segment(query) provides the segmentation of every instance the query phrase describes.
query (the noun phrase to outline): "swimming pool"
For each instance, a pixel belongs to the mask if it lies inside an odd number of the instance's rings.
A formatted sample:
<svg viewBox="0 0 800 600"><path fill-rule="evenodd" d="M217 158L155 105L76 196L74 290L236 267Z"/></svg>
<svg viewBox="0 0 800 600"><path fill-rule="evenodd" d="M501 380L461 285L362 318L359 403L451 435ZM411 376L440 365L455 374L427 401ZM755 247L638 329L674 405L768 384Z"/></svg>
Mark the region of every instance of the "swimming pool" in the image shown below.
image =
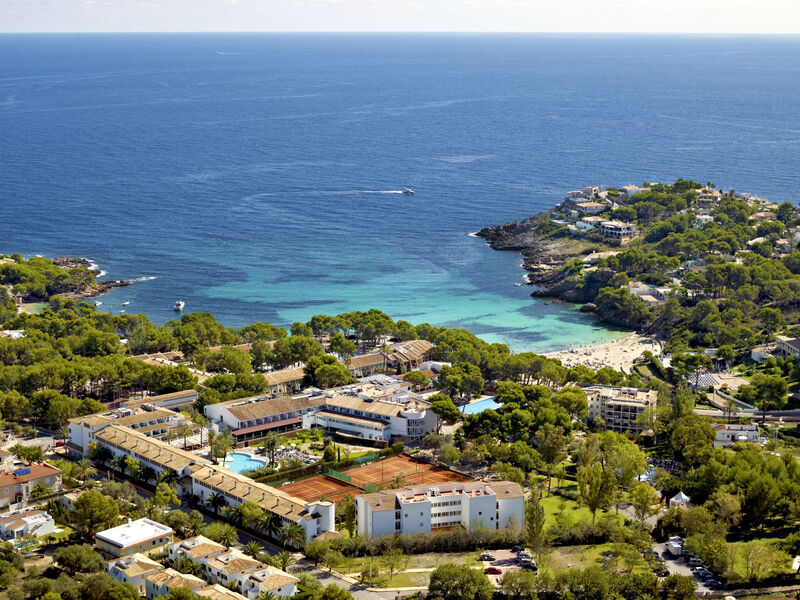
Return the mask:
<svg viewBox="0 0 800 600"><path fill-rule="evenodd" d="M257 469L266 466L267 462L258 460L245 453L238 452L228 453L225 465L226 467L235 472L240 473Z"/></svg>
<svg viewBox="0 0 800 600"><path fill-rule="evenodd" d="M493 397L490 397L468 405L464 408L463 412L466 414L476 414L488 409L498 409L501 405L495 401Z"/></svg>

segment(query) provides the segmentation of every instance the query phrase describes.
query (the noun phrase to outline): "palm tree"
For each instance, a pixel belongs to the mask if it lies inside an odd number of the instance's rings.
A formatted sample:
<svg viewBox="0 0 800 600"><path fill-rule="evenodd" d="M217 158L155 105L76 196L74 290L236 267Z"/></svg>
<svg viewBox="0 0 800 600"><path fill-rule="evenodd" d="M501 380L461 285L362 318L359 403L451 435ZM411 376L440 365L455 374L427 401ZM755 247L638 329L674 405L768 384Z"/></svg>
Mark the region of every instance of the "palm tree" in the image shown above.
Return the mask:
<svg viewBox="0 0 800 600"><path fill-rule="evenodd" d="M264 550L263 546L259 542L252 540L247 543L244 547L244 553L257 559L261 555Z"/></svg>
<svg viewBox="0 0 800 600"><path fill-rule="evenodd" d="M111 462L113 467L119 471L123 477L124 477L128 467L127 456L123 455L120 455L113 458Z"/></svg>
<svg viewBox="0 0 800 600"><path fill-rule="evenodd" d="M142 466L140 473L140 479L145 483L149 483L154 480L155 480L157 476L156 471L152 467L148 466Z"/></svg>
<svg viewBox="0 0 800 600"><path fill-rule="evenodd" d="M83 483L88 478L96 474L97 470L91 463L88 459L80 459L75 465L75 474Z"/></svg>
<svg viewBox="0 0 800 600"><path fill-rule="evenodd" d="M230 523L238 527L242 525L242 514L240 508L241 504L236 506L228 506L223 509L223 512L229 523Z"/></svg>
<svg viewBox="0 0 800 600"><path fill-rule="evenodd" d="M223 544L227 548L229 548L235 544L238 540L238 536L237 532L235 528L227 524L223 524L217 536L218 543Z"/></svg>
<svg viewBox="0 0 800 600"><path fill-rule="evenodd" d="M282 543L300 548L305 544L305 531L298 523L290 523L281 528L279 534L279 538Z"/></svg>
<svg viewBox="0 0 800 600"><path fill-rule="evenodd" d="M218 514L223 507L227 506L227 502L224 496L223 496L214 492L208 495L205 502L208 507Z"/></svg>
<svg viewBox="0 0 800 600"><path fill-rule="evenodd" d="M280 436L274 432L270 432L266 437L263 444L269 455L270 465L271 467L275 461L275 454L280 443Z"/></svg>
<svg viewBox="0 0 800 600"><path fill-rule="evenodd" d="M194 424L199 426L200 440L200 446L204 445L203 444L203 433L206 428L208 424L208 420L201 412L197 412L192 415L191 419Z"/></svg>
<svg viewBox="0 0 800 600"><path fill-rule="evenodd" d="M212 463L217 464L217 458L214 454L214 448L216 444L217 438L217 432L212 429L206 429L206 439L208 439L209 452L208 453Z"/></svg>
<svg viewBox="0 0 800 600"><path fill-rule="evenodd" d="M175 487L180 481L180 477L177 472L171 468L167 468L159 474L158 481L161 483L165 483L171 487Z"/></svg>
<svg viewBox="0 0 800 600"><path fill-rule="evenodd" d="M383 358L383 370L385 373L387 366L388 352L390 348L388 344L384 341L382 341L379 347L381 353Z"/></svg>
<svg viewBox="0 0 800 600"><path fill-rule="evenodd" d="M165 435L165 440L167 444L171 445L172 438L173 440L175 435L175 431L171 428L169 429L168 429Z"/></svg>
<svg viewBox="0 0 800 600"><path fill-rule="evenodd" d="M190 425L186 424L179 427L175 434L183 438L183 448L185 449L187 445L187 437L193 434L193 429Z"/></svg>
<svg viewBox="0 0 800 600"><path fill-rule="evenodd" d="M202 514L195 510L189 513L189 518L185 527L185 531L188 536L196 536L205 525L205 522Z"/></svg>
<svg viewBox="0 0 800 600"><path fill-rule="evenodd" d="M216 454L223 459L222 464L224 468L227 458L227 454L233 449L234 445L233 439L229 429L224 432L225 433L219 435L216 440Z"/></svg>
<svg viewBox="0 0 800 600"><path fill-rule="evenodd" d="M96 464L104 467L112 460L113 456L112 452L105 446L96 445L90 449L89 458Z"/></svg>
<svg viewBox="0 0 800 600"><path fill-rule="evenodd" d="M275 514L269 511L264 511L262 515L259 518L256 525L257 529L267 535L274 537L277 527L277 518Z"/></svg>
<svg viewBox="0 0 800 600"><path fill-rule="evenodd" d="M282 551L275 556L275 560L282 571L287 571L288 567L292 564L296 562L296 560L290 552L286 551Z"/></svg>

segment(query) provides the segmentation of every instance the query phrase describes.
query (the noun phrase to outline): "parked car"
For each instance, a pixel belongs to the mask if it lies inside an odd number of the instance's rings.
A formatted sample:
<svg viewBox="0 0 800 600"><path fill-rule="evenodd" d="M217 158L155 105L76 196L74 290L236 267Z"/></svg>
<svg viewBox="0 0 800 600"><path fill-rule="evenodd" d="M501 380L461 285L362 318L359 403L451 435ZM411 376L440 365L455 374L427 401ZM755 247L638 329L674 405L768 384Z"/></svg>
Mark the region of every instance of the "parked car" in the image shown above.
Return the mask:
<svg viewBox="0 0 800 600"><path fill-rule="evenodd" d="M511 552L518 553L523 551L524 549L523 547L519 545L516 545L511 548Z"/></svg>
<svg viewBox="0 0 800 600"><path fill-rule="evenodd" d="M63 447L64 445L64 441L60 440L58 441L56 441L55 444L56 447Z"/></svg>
<svg viewBox="0 0 800 600"><path fill-rule="evenodd" d="M492 561L496 560L494 556L493 555L488 553L485 553L481 555L479 560L484 561Z"/></svg>
<svg viewBox="0 0 800 600"><path fill-rule="evenodd" d="M521 559L525 558L532 559L532 555L528 552L526 551L522 551L517 554L517 559Z"/></svg>
<svg viewBox="0 0 800 600"><path fill-rule="evenodd" d="M486 574L501 574L502 570L497 567L492 566L484 568L484 572Z"/></svg>
<svg viewBox="0 0 800 600"><path fill-rule="evenodd" d="M702 566L702 563L703 564L701 559L697 557L692 557L694 558L690 558L687 562L688 565L693 567L696 566Z"/></svg>
<svg viewBox="0 0 800 600"><path fill-rule="evenodd" d="M526 562L521 564L520 568L523 570L538 572L538 567L535 563L531 562Z"/></svg>

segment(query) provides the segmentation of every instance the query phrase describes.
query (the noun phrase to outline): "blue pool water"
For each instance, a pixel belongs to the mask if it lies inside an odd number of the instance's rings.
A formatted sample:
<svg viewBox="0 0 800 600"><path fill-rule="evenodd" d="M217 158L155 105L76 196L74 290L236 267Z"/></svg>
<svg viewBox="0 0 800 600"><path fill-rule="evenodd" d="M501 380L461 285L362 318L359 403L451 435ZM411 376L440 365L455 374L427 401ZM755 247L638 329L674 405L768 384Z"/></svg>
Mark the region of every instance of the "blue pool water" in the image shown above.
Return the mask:
<svg viewBox="0 0 800 600"><path fill-rule="evenodd" d="M226 467L237 473L241 473L254 470L266 466L266 462L252 458L249 454L235 452L227 455Z"/></svg>
<svg viewBox="0 0 800 600"><path fill-rule="evenodd" d="M495 401L493 397L490 397L468 405L464 408L463 412L466 414L476 414L488 409L496 409L500 407L499 403Z"/></svg>

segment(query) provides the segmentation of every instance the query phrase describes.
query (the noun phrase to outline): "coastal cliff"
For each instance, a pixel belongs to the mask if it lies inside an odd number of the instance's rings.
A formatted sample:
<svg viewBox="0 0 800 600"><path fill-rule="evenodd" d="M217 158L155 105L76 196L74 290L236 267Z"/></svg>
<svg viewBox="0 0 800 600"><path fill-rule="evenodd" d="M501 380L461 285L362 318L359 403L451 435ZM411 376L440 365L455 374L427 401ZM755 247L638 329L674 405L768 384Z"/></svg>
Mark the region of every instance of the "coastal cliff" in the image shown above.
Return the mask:
<svg viewBox="0 0 800 600"><path fill-rule="evenodd" d="M567 267L571 261L584 256L596 249L594 245L571 238L565 229L554 226L547 213L538 213L522 220L488 227L479 231L476 235L486 240L491 249L520 252L523 257L523 268L528 271L527 282L538 287L531 296L556 298L568 302L586 302L595 297L600 288L604 286L613 273L606 270L598 270L587 274L583 278L571 277L572 273Z"/></svg>

